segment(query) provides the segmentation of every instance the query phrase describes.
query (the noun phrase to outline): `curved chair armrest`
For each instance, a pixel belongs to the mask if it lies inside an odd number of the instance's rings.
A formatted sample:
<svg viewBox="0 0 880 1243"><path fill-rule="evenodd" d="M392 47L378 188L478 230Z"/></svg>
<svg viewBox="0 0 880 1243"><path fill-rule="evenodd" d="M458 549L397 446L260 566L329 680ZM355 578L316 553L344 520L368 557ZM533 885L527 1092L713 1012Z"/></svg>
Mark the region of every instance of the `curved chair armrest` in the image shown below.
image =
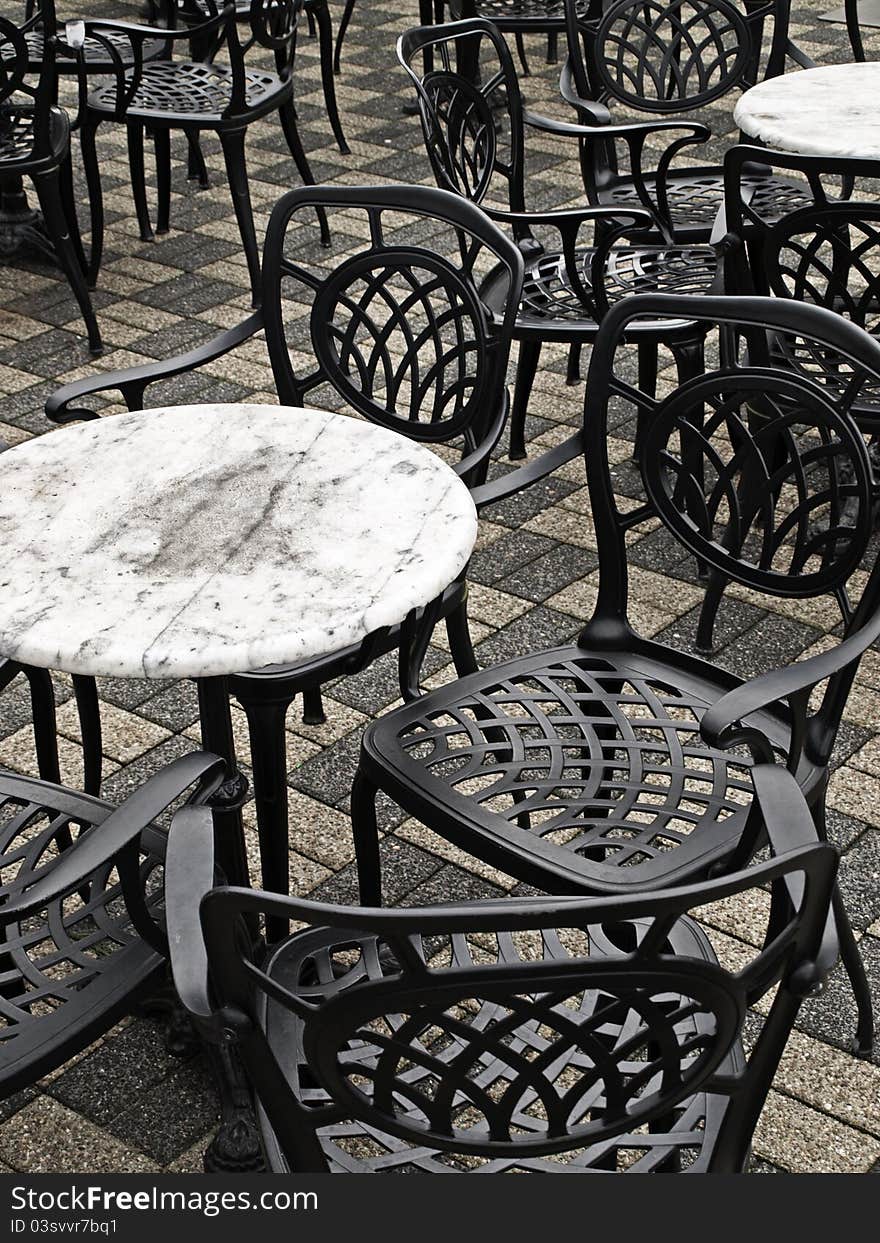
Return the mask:
<svg viewBox="0 0 880 1243"><path fill-rule="evenodd" d="M779 858L802 848L819 845L822 841L803 795L793 774L781 764L758 764L752 768L752 779L765 830L773 855ZM818 984L829 973L839 958L839 942L833 912L829 910L815 959ZM784 878L793 905L800 906L803 899L804 884L802 875L794 872Z"/></svg>
<svg viewBox="0 0 880 1243"><path fill-rule="evenodd" d="M584 454L583 431L579 430L575 434L530 462L472 490L471 494L477 510L506 499L548 476L561 466Z"/></svg>
<svg viewBox="0 0 880 1243"><path fill-rule="evenodd" d="M94 394L117 390L122 393L129 410L141 409L144 392L150 384L188 372L227 353L262 330L264 326L262 313L257 311L239 324L195 349L171 359L89 377L65 385L47 399L44 409L47 418L52 422L63 424L82 419L89 420L100 417L96 412L78 407L69 410L70 405Z"/></svg>
<svg viewBox="0 0 880 1243"><path fill-rule="evenodd" d="M522 118L528 126L542 131L563 136L573 136L586 139L638 136L643 138L655 133L676 132L700 142L707 141L711 138L711 132L707 126L696 122L647 121L616 123L610 120L596 125L587 125L561 121L525 110Z"/></svg>
<svg viewBox="0 0 880 1243"><path fill-rule="evenodd" d="M579 229L582 224L593 221L619 222L624 220L631 221L634 227L641 225L652 226L654 222L653 217L647 209L626 206L621 208L603 205L580 208L558 209L544 212L538 211L529 211L515 212L483 206L483 210L496 222L514 225L548 225L556 228L561 232L565 229Z"/></svg>
<svg viewBox="0 0 880 1243"><path fill-rule="evenodd" d="M843 640L834 648L783 668L763 673L726 693L709 708L702 718L700 728L702 738L709 746L723 748L729 744L729 738L738 731L749 716L791 696L808 694L819 684L862 655L880 636L880 612L856 633Z"/></svg>
<svg viewBox="0 0 880 1243"><path fill-rule="evenodd" d="M591 124L598 126L603 126L611 122L612 114L609 108L604 104L598 101L585 98L577 91L570 61L567 57L560 74L559 85L560 96Z"/></svg>
<svg viewBox="0 0 880 1243"><path fill-rule="evenodd" d="M213 816L210 808L203 806L189 806L180 809L173 817L166 854L165 887L166 930L174 987L183 1005L192 1016L210 1021L215 1011L210 999L208 959L200 917L201 899L215 886L214 833Z"/></svg>
<svg viewBox="0 0 880 1243"><path fill-rule="evenodd" d="M195 752L175 760L150 778L103 821L61 854L55 863L24 892L0 907L0 924L20 919L73 890L94 871L112 860L138 837L160 813L198 781L198 797L207 797L220 785L225 773L225 762L217 756L209 753Z"/></svg>
<svg viewBox="0 0 880 1243"><path fill-rule="evenodd" d="M177 28L156 27L145 24L114 19L87 18L81 20L86 36L103 31L126 34L132 41L143 42L153 39L176 40L192 38L192 29L188 26ZM227 3L213 19L205 17L205 25L211 23L212 29L225 24L229 21L230 13L234 15L234 5Z"/></svg>

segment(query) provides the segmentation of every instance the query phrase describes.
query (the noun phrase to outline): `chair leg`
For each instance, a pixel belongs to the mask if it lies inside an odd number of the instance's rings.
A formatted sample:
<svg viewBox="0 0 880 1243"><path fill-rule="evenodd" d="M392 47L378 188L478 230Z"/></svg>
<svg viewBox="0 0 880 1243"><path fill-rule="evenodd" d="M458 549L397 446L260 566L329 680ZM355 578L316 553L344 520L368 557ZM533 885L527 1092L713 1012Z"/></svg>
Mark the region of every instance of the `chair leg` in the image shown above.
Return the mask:
<svg viewBox="0 0 880 1243"><path fill-rule="evenodd" d="M515 44L518 56L522 69L523 76L530 76L530 68L525 48L522 31L515 32Z"/></svg>
<svg viewBox="0 0 880 1243"><path fill-rule="evenodd" d="M304 184L309 185L316 184L298 132L296 114L293 102L289 101L278 110L287 143ZM330 247L330 234L326 213L323 207L318 207L317 212L320 227L321 245Z"/></svg>
<svg viewBox="0 0 880 1243"><path fill-rule="evenodd" d="M335 86L333 56L333 41L331 23L327 0L320 0L313 10L317 25L320 62L324 99L332 131L340 151L344 154L351 154L341 124Z"/></svg>
<svg viewBox="0 0 880 1243"><path fill-rule="evenodd" d="M246 167L245 152L246 129L221 132L220 136L231 194L249 270L253 304L255 308L260 305L261 295L260 257L255 228Z"/></svg>
<svg viewBox="0 0 880 1243"><path fill-rule="evenodd" d="M716 570L710 569L708 575L708 583L699 615L695 643L695 651L699 654L706 656L712 655L714 648L714 626L718 611L728 580Z"/></svg>
<svg viewBox="0 0 880 1243"><path fill-rule="evenodd" d="M72 160L69 155L60 167L60 175L62 203L75 253L84 277L88 275L88 262L86 258L81 237L74 193L72 166Z"/></svg>
<svg viewBox="0 0 880 1243"><path fill-rule="evenodd" d="M378 907L382 905L381 879L381 864L379 850L379 834L376 810L377 787L359 768L353 782L351 798L352 825L355 849L359 889L360 905L367 907Z"/></svg>
<svg viewBox="0 0 880 1243"><path fill-rule="evenodd" d="M84 778L83 788L85 792L97 796L100 792L102 777L102 730L97 687L94 678L80 675L73 675L72 680L81 730Z"/></svg>
<svg viewBox="0 0 880 1243"><path fill-rule="evenodd" d="M171 167L170 132L167 128L158 128L154 133L154 145L156 165L158 198L156 234L168 233L170 225Z"/></svg>
<svg viewBox="0 0 880 1243"><path fill-rule="evenodd" d="M702 429L704 413L701 405L689 413L687 421L694 427L695 436L683 436L681 449L683 462L695 481L698 489L703 489L703 450L697 433ZM673 348L679 384L683 385L690 379L704 375L704 340L700 338L676 344ZM708 578L709 569L704 561L697 559L698 577L705 582ZM695 521L700 521L700 514L691 514Z"/></svg>
<svg viewBox="0 0 880 1243"><path fill-rule="evenodd" d="M580 342L574 342L570 345L567 363L566 378L566 384L571 386L579 383L581 378L580 367L582 347Z"/></svg>
<svg viewBox="0 0 880 1243"><path fill-rule="evenodd" d="M857 1024L852 1050L858 1057L871 1057L874 1041L874 1024L871 992L864 965L839 888L835 883L832 904L840 948L841 960L851 984L857 1010Z"/></svg>
<svg viewBox="0 0 880 1243"><path fill-rule="evenodd" d="M152 241L154 236L149 217L146 189L144 157L144 129L139 123L131 122L127 124L128 154L132 191L141 240Z"/></svg>
<svg viewBox="0 0 880 1243"><path fill-rule="evenodd" d="M320 725L326 723L326 717L323 707L321 687L314 687L303 692L303 703L302 720L304 724L313 725Z"/></svg>
<svg viewBox="0 0 880 1243"><path fill-rule="evenodd" d="M547 49L546 64L555 64L558 60L558 35L556 31L549 31L547 37Z"/></svg>
<svg viewBox="0 0 880 1243"><path fill-rule="evenodd" d="M346 0L345 6L337 34L333 64L334 70L337 74L340 72L341 51L347 29L351 19L355 3L355 0Z"/></svg>
<svg viewBox="0 0 880 1243"><path fill-rule="evenodd" d="M60 767L58 754L54 689L50 674L46 669L26 666L22 669L29 683L32 711L32 727L40 779L57 784L61 781Z"/></svg>
<svg viewBox="0 0 880 1243"><path fill-rule="evenodd" d="M97 126L87 119L83 124L80 134L81 151L86 178L89 198L91 239L89 260L86 275L89 288L95 288L100 267L103 249L104 220L102 187L96 149L96 136Z"/></svg>
<svg viewBox="0 0 880 1243"><path fill-rule="evenodd" d="M644 340L638 343L638 387L640 392L650 397L656 396L656 391L658 364L658 348L656 342ZM633 460L638 460L644 438L647 431L646 412L639 410L633 445Z"/></svg>
<svg viewBox="0 0 880 1243"><path fill-rule="evenodd" d="M34 176L34 182L48 233L55 249L56 255L79 305L87 331L90 352L94 355L101 354L103 347L100 332L84 275L71 238L63 206L60 171L56 168Z"/></svg>
<svg viewBox="0 0 880 1243"><path fill-rule="evenodd" d="M525 442L525 423L530 395L538 365L541 349L541 341L526 339L520 341L514 396L510 420L509 460L518 460L526 457Z"/></svg>
<svg viewBox="0 0 880 1243"><path fill-rule="evenodd" d="M187 175L189 180L198 180L200 189L206 189L210 187L209 175L200 144L198 131L186 131L186 137L188 145L188 171Z"/></svg>
<svg viewBox="0 0 880 1243"><path fill-rule="evenodd" d="M464 677L478 670L468 623L467 602L465 598L457 608L446 617L445 624L456 672L459 677Z"/></svg>
<svg viewBox="0 0 880 1243"><path fill-rule="evenodd" d="M285 721L290 701L275 702L240 700L248 722L253 772L253 784L261 866L261 883L268 891L285 895L289 893L288 799L286 782L287 774ZM266 934L268 942L278 941L289 933L288 921L279 917L267 917Z"/></svg>

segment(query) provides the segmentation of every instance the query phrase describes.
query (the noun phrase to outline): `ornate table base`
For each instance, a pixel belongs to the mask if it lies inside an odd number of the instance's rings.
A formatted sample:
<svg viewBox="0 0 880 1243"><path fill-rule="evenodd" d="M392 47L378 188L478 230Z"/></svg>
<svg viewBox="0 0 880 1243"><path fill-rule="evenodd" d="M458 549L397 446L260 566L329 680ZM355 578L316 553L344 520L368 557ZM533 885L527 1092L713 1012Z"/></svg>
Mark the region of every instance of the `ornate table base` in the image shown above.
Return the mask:
<svg viewBox="0 0 880 1243"><path fill-rule="evenodd" d="M30 207L21 177L11 177L0 180L0 258L9 259L24 250L33 249L54 260L55 255L54 248L43 227L41 213Z"/></svg>

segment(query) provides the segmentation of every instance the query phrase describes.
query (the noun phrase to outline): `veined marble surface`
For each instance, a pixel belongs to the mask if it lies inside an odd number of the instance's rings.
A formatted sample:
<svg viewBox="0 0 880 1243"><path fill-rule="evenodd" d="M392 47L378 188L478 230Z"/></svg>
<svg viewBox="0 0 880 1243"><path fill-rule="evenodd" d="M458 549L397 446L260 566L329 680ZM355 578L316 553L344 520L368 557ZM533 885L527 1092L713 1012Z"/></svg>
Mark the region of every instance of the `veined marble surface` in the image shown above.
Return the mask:
<svg viewBox="0 0 880 1243"><path fill-rule="evenodd" d="M253 405L195 405L125 414L58 430L6 451L0 460L0 654L31 664L80 674L153 678L219 675L336 652L436 597L466 565L476 537L477 519L469 493L453 471L430 451L392 432L344 416L309 410Z"/></svg>
<svg viewBox="0 0 880 1243"><path fill-rule="evenodd" d="M880 62L868 62L825 66L785 74L759 83L741 96L734 109L734 121L746 134L759 139L768 147L805 154L880 160Z"/></svg>

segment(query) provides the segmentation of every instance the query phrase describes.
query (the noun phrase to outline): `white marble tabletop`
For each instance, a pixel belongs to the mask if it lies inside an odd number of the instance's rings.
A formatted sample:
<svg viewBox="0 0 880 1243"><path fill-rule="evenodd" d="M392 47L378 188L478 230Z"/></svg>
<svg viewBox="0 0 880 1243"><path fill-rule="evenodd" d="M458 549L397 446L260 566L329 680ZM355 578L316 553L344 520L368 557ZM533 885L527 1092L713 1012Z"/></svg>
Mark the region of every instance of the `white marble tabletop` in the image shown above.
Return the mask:
<svg viewBox="0 0 880 1243"><path fill-rule="evenodd" d="M310 410L258 405L193 405L119 415L62 429L14 447L0 456L0 654L34 665L80 674L148 678L209 676L245 671L338 651L435 598L465 567L476 537L477 519L469 492L452 470L428 449L391 432L348 417Z"/></svg>
<svg viewBox="0 0 880 1243"><path fill-rule="evenodd" d="M804 154L880 160L880 62L867 62L825 66L789 73L766 80L751 88L740 97L734 109L734 121L744 133L762 141L767 147Z"/></svg>

